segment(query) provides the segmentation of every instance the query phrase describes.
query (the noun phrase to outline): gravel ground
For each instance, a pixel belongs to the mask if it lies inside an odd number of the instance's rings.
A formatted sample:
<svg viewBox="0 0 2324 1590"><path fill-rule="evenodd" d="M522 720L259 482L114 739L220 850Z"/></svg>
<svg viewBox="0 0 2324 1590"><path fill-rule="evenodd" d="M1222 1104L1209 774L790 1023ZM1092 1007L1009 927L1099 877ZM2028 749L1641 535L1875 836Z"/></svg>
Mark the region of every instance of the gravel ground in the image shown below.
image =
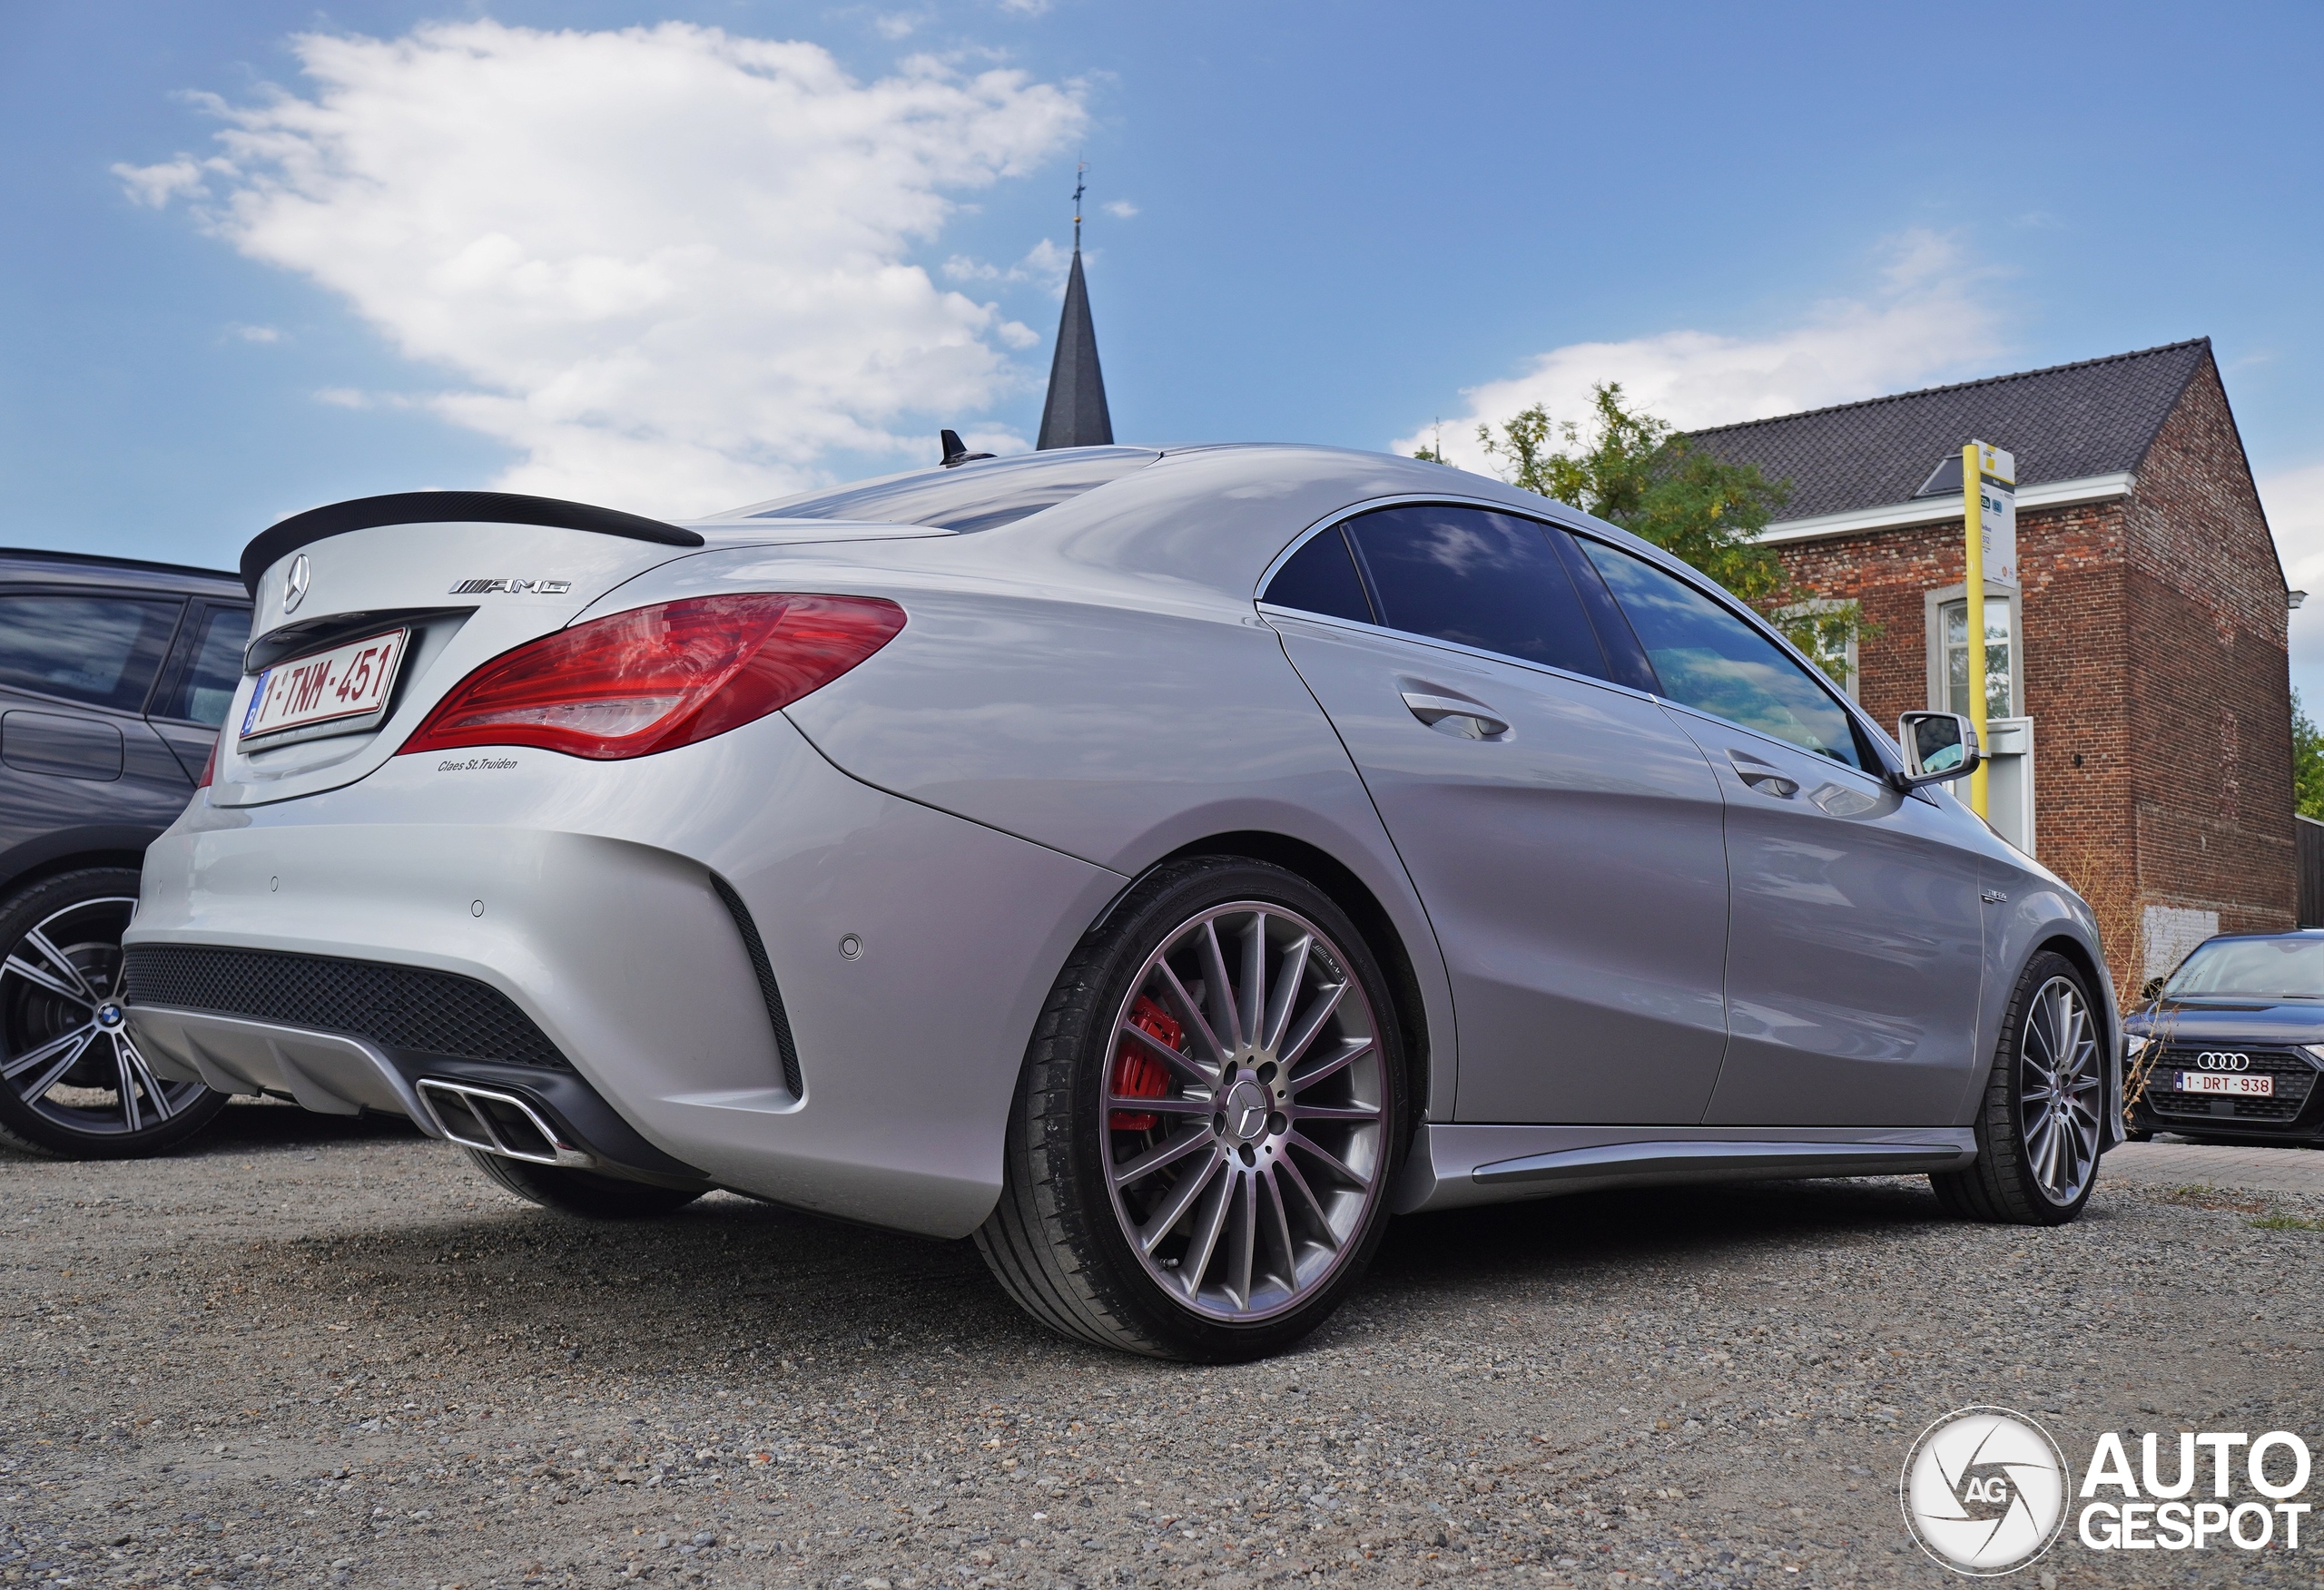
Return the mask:
<svg viewBox="0 0 2324 1590"><path fill-rule="evenodd" d="M137 1585L608 1585L647 1575L694 1586L1415 1583L1758 1585L1952 1584L1902 1529L1896 1470L1914 1435L1953 1407L1989 1401L2035 1414L2079 1467L2105 1428L2318 1431L2324 1200L2107 1184L2079 1225L2040 1233L1948 1223L1919 1181L1864 1181L1588 1197L1401 1222L1354 1303L1298 1354L1265 1364L1206 1370L1118 1358L1047 1339L1002 1300L970 1249L845 1228L723 1195L651 1225L579 1225L521 1205L409 1129L248 1104L181 1158L114 1166L0 1159L0 1581ZM2068 1537L2019 1584L2316 1583L2324 1551L2090 1554Z"/></svg>

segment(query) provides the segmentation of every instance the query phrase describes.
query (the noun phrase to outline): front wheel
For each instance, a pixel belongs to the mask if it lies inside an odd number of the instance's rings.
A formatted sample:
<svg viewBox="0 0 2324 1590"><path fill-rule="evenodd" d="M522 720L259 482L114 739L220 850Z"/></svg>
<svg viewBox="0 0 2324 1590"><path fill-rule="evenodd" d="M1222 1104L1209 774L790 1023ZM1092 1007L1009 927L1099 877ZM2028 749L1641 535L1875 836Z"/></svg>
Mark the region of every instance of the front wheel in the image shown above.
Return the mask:
<svg viewBox="0 0 2324 1590"><path fill-rule="evenodd" d="M1011 1114L1001 1200L976 1239L995 1276L1028 1312L1063 1335L1157 1357L1226 1362L1275 1352L1315 1329L1362 1277L1385 1229L1388 1190L1409 1130L1404 1054L1387 984L1353 923L1327 896L1291 872L1256 861L1216 857L1170 866L1141 883L1075 951L1043 1012Z"/></svg>
<svg viewBox="0 0 2324 1590"><path fill-rule="evenodd" d="M2104 1040L2095 1013L2099 1008L2080 969L2063 956L2044 950L2031 960L2009 1005L2003 1037L1974 1127L1980 1156L1967 1170L1930 1175L1941 1204L1955 1217L1997 1223L2054 1225L2075 1220L2086 1204L2095 1183L2105 1090Z"/></svg>

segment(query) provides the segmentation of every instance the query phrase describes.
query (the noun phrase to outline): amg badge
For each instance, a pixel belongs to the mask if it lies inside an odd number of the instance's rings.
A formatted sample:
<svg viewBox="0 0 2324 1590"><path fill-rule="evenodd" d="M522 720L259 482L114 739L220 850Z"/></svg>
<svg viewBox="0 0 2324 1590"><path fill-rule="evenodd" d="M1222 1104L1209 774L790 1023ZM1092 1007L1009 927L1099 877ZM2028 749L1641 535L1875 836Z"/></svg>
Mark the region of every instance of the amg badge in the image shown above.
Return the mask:
<svg viewBox="0 0 2324 1590"><path fill-rule="evenodd" d="M564 594L572 589L572 582L564 580L487 579L470 579L457 583L449 588L449 594Z"/></svg>

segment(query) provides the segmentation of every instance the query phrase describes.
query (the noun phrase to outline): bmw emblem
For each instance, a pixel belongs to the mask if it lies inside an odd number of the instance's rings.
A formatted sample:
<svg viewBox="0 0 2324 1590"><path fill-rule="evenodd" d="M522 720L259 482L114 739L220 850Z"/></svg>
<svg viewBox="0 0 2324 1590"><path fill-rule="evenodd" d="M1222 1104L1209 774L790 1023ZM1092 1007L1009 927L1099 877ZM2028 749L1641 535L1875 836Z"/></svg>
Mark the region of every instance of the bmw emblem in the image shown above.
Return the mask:
<svg viewBox="0 0 2324 1590"><path fill-rule="evenodd" d="M294 560L287 575L281 610L287 614L295 611L307 593L310 578L310 564L308 555L301 553Z"/></svg>

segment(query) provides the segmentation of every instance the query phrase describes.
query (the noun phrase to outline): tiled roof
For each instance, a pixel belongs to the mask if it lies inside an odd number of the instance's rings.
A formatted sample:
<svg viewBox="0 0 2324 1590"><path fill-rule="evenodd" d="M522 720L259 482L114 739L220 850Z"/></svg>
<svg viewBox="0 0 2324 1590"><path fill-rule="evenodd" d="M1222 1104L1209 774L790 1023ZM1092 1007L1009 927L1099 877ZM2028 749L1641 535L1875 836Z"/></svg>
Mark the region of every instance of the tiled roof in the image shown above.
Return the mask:
<svg viewBox="0 0 2324 1590"><path fill-rule="evenodd" d="M1769 480L1789 479L1790 496L1777 523L1886 505L1910 500L1935 469L1969 440L1983 441L2014 454L2019 486L2135 470L2190 379L2211 356L2204 338L2135 352L1695 432L1691 439L1729 462L1756 464Z"/></svg>

